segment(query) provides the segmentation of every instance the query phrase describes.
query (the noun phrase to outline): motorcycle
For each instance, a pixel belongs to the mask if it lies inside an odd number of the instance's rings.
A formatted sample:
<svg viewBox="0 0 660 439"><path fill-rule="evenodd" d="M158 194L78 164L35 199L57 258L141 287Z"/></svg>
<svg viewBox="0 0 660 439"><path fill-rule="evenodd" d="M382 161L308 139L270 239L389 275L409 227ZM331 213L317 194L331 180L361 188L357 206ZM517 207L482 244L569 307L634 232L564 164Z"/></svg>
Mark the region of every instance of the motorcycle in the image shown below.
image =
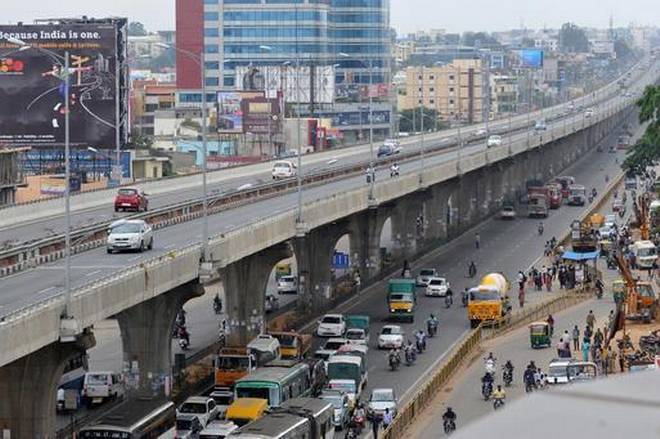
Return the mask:
<svg viewBox="0 0 660 439"><path fill-rule="evenodd" d="M493 386L491 382L484 382L482 385L482 394L484 398L484 401L488 401L492 393L493 387Z"/></svg>
<svg viewBox="0 0 660 439"><path fill-rule="evenodd" d="M180 338L178 343L179 343L180 348L184 351L188 350L189 346L189 342L184 338Z"/></svg>
<svg viewBox="0 0 660 439"><path fill-rule="evenodd" d="M544 231L544 227L541 225L539 225L537 229L539 235L543 235Z"/></svg>
<svg viewBox="0 0 660 439"><path fill-rule="evenodd" d="M362 433L362 431L366 425L365 419L364 417L355 415L349 423L348 437L350 437L351 431L355 434L354 438L359 437Z"/></svg>
<svg viewBox="0 0 660 439"><path fill-rule="evenodd" d="M394 355L391 355L389 358L389 365L391 370L394 371L398 368L400 364L400 360L398 356Z"/></svg>
<svg viewBox="0 0 660 439"><path fill-rule="evenodd" d="M509 387L511 384L513 380L513 378L512 371L509 369L504 369L503 376L503 381L505 385L505 387Z"/></svg>
<svg viewBox="0 0 660 439"><path fill-rule="evenodd" d="M452 432L456 430L456 426L454 421L450 419L448 419L444 421L444 430L446 435L448 435L452 433Z"/></svg>
<svg viewBox="0 0 660 439"><path fill-rule="evenodd" d="M498 398L496 399L495 399L493 404L494 410L496 410L504 406L504 399Z"/></svg>
<svg viewBox="0 0 660 439"><path fill-rule="evenodd" d="M486 359L484 364L486 373L490 374L491 376L494 375L496 366L495 361L489 358L487 359Z"/></svg>
<svg viewBox="0 0 660 439"><path fill-rule="evenodd" d="M222 313L222 303L221 299L217 298L216 298L213 303L214 309L215 314L217 315Z"/></svg>
<svg viewBox="0 0 660 439"><path fill-rule="evenodd" d="M447 294L445 296L445 308L450 308L453 303L453 295Z"/></svg>
<svg viewBox="0 0 660 439"><path fill-rule="evenodd" d="M415 354L413 350L409 350L405 352L406 365L409 366L410 366L414 364L416 357L415 359Z"/></svg>
<svg viewBox="0 0 660 439"><path fill-rule="evenodd" d="M462 303L463 307L467 307L468 303L468 295L465 291L462 295Z"/></svg>
<svg viewBox="0 0 660 439"><path fill-rule="evenodd" d="M425 339L417 338L416 342L416 346L417 350L419 353L423 353L426 347Z"/></svg>
<svg viewBox="0 0 660 439"><path fill-rule="evenodd" d="M429 337L433 337L437 332L437 322L432 321L428 321L430 322L427 322L427 330Z"/></svg>

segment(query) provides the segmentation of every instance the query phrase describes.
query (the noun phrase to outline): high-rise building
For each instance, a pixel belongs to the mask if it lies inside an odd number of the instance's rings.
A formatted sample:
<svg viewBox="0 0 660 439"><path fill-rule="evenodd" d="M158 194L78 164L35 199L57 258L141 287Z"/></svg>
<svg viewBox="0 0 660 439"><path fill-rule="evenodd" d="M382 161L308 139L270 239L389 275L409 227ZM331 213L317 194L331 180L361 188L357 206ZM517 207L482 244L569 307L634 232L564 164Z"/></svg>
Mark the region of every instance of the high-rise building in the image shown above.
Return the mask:
<svg viewBox="0 0 660 439"><path fill-rule="evenodd" d="M370 92L373 100L373 126L376 138L389 135L392 107L390 103L391 59L389 20L389 0L177 0L177 47L199 54L204 47L205 81L210 96L220 90L245 89L247 80L253 87L252 78L247 78L248 72L262 74L261 82L276 83L277 88L284 91L289 116L298 114L332 120L332 126L340 129L348 142L360 137L365 138L369 125L367 102ZM194 62L179 53L177 60L178 105L199 105L201 73ZM324 89L320 91L308 84L322 81ZM295 81L297 90L285 81Z"/></svg>

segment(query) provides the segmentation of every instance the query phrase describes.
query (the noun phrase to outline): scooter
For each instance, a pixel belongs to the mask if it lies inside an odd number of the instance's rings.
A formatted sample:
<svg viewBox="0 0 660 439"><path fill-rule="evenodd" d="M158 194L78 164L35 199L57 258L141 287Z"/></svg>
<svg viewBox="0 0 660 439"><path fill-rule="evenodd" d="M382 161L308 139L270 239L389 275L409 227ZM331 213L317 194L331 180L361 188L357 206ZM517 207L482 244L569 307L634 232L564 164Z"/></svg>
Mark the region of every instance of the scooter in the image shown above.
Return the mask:
<svg viewBox="0 0 660 439"><path fill-rule="evenodd" d="M390 368L392 371L396 371L400 364L400 359L395 355L393 355L389 357L389 364Z"/></svg>
<svg viewBox="0 0 660 439"><path fill-rule="evenodd" d="M445 297L445 308L450 308L453 303L453 295L449 294L446 294Z"/></svg>
<svg viewBox="0 0 660 439"><path fill-rule="evenodd" d="M488 382L486 382L482 384L482 394L484 398L484 401L488 401L492 393L493 388L492 387L492 383Z"/></svg>
<svg viewBox="0 0 660 439"><path fill-rule="evenodd" d="M453 420L449 419L448 419L444 421L444 430L446 435L450 435L456 428L455 422Z"/></svg>
<svg viewBox="0 0 660 439"><path fill-rule="evenodd" d="M495 399L493 404L494 410L496 410L504 406L504 399L498 398L496 399Z"/></svg>
<svg viewBox="0 0 660 439"><path fill-rule="evenodd" d="M437 323L430 321L427 324L427 330L429 337L433 337L437 332Z"/></svg>
<svg viewBox="0 0 660 439"><path fill-rule="evenodd" d="M406 365L409 366L410 366L414 364L415 360L415 354L413 350L409 350L405 352Z"/></svg>
<svg viewBox="0 0 660 439"><path fill-rule="evenodd" d="M417 338L416 343L417 350L419 353L423 353L425 349L426 345L425 346L425 341L419 338Z"/></svg>
<svg viewBox="0 0 660 439"><path fill-rule="evenodd" d="M513 378L512 373L509 369L505 369L503 373L503 379L505 386L505 387L509 387L511 385Z"/></svg>

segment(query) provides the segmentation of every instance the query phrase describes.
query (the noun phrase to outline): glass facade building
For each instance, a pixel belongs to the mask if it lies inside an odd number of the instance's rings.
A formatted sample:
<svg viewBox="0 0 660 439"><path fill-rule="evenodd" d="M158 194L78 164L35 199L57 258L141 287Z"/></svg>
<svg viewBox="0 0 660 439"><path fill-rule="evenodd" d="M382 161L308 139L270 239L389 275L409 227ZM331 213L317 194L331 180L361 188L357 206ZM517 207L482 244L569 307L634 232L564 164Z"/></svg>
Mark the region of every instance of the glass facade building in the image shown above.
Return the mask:
<svg viewBox="0 0 660 439"><path fill-rule="evenodd" d="M203 42L205 61L205 82L210 91L235 88L236 68L240 66L260 66L307 65L335 67L335 103L318 105L311 110L309 105L300 105L300 114L332 118L334 127L340 127L348 138L357 136L357 131L368 129L369 119L360 116L367 104L366 89L370 82L381 86L379 95L374 98L380 116L373 119L375 133L380 137L388 135L391 116L390 91L386 84L391 84L390 15L389 0L203 0Z"/></svg>

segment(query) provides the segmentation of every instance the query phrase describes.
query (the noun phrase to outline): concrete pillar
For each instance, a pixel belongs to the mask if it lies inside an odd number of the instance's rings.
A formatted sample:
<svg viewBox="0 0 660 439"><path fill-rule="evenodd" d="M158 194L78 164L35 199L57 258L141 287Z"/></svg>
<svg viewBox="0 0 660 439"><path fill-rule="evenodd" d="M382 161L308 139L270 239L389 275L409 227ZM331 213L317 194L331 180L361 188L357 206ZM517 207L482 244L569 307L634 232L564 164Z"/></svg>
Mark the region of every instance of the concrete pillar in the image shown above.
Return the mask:
<svg viewBox="0 0 660 439"><path fill-rule="evenodd" d="M421 193L415 193L408 196L398 202L392 216L392 233L394 241L393 250L393 254L395 261L400 261L411 258L417 253L418 243L422 243L424 236L425 221L423 209L423 204L424 198Z"/></svg>
<svg viewBox="0 0 660 439"><path fill-rule="evenodd" d="M430 196L425 203L426 207L425 210L427 225L426 238L435 241L447 241L449 233L449 212L450 208L449 201L456 189L457 184L457 180L452 180L441 183L430 188Z"/></svg>
<svg viewBox="0 0 660 439"><path fill-rule="evenodd" d="M347 222L334 223L308 232L303 236L294 238L293 244L299 271L302 277L301 286L305 293L311 295L311 309L307 309L308 301L299 301L299 308L301 312L310 312L315 315L319 314L326 310L331 297L332 286L331 271L332 258L337 241L348 232Z"/></svg>
<svg viewBox="0 0 660 439"><path fill-rule="evenodd" d="M264 321L264 311L265 291L269 277L275 265L280 261L291 257L293 253L289 243L281 243L228 265L220 270L227 302L228 328L227 341L230 346L244 346L261 331ZM308 303L310 298L306 291L301 291L298 297L298 303ZM299 272L299 276L304 275Z"/></svg>
<svg viewBox="0 0 660 439"><path fill-rule="evenodd" d="M70 359L95 345L94 335L87 329L76 343L53 343L0 368L0 430L9 429L12 439L54 438L56 429L55 418L55 409L57 389L66 364Z"/></svg>
<svg viewBox="0 0 660 439"><path fill-rule="evenodd" d="M182 285L146 301L125 310L116 315L119 326L123 349L124 372L127 382L127 390L130 395L137 397L150 397L167 395L172 382L172 333L177 315L187 301L193 298L203 295L203 287L196 280Z"/></svg>
<svg viewBox="0 0 660 439"><path fill-rule="evenodd" d="M365 211L353 215L349 220L348 228L350 235L350 242L352 263L359 272L361 277L362 285L377 277L381 269L380 240L383 226L393 210L393 206L388 205L386 206L382 205L375 208L370 208Z"/></svg>

